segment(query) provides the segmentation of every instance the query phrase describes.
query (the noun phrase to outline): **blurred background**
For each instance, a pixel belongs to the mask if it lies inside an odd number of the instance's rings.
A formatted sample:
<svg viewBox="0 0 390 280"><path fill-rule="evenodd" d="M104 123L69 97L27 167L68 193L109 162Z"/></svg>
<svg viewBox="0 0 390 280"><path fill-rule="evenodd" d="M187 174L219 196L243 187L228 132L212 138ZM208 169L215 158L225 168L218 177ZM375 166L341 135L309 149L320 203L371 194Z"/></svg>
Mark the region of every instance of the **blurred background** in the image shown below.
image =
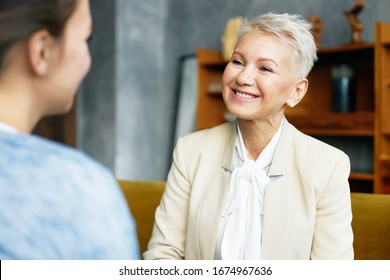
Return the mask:
<svg viewBox="0 0 390 280"><path fill-rule="evenodd" d="M178 134L176 128L180 122L179 101L181 85L183 78L183 58L194 58L198 47L221 50L221 39L227 22L230 18L238 16L249 17L268 12L301 14L305 19L314 13L323 20L321 43L324 48L336 47L350 42L351 28L343 12L354 7L355 0L185 0L91 0L91 7L94 23L93 39L90 44L93 62L91 71L83 83L77 98L76 107L76 146L83 150L111 169L119 179L142 180L165 180L171 163L172 153ZM358 17L364 25L362 41L373 42L375 21L390 21L390 0L366 0L364 9ZM187 104L188 110L192 110L196 105ZM196 71L193 66L193 79L196 80Z"/></svg>

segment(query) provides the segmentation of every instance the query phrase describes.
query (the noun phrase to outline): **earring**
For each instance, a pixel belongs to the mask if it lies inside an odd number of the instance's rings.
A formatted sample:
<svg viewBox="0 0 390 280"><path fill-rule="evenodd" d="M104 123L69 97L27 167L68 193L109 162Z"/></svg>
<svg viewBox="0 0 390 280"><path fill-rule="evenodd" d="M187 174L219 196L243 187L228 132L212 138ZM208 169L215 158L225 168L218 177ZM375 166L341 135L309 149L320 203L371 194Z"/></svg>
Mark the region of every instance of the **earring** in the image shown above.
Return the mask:
<svg viewBox="0 0 390 280"><path fill-rule="evenodd" d="M290 100L288 100L287 103L288 106L292 108L296 105Z"/></svg>

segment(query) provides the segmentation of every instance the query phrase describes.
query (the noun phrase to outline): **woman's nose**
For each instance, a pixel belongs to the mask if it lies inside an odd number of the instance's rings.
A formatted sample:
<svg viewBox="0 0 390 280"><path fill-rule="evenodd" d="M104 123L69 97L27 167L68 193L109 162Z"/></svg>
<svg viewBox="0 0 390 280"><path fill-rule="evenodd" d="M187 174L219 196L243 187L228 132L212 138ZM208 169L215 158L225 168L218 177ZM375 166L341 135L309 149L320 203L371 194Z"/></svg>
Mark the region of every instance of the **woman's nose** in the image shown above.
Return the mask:
<svg viewBox="0 0 390 280"><path fill-rule="evenodd" d="M236 78L237 83L240 85L253 85L254 83L254 74L253 69L252 69L249 67L244 67L238 74Z"/></svg>

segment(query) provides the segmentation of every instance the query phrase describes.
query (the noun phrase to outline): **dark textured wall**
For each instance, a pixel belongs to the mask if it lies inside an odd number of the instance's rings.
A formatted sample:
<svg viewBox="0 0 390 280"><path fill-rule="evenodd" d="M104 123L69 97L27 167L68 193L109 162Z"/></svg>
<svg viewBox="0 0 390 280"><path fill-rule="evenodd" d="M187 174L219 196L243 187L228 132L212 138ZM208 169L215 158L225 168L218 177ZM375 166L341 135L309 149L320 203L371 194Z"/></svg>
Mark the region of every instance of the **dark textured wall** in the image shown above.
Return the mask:
<svg viewBox="0 0 390 280"><path fill-rule="evenodd" d="M91 5L94 18L95 36L91 46L94 61L92 70L84 83L79 99L79 111L78 118L80 147L112 169L119 178L146 180L165 179L171 158L176 105L176 86L178 81L179 61L181 56L195 53L198 47L220 49L220 41L227 19L238 15L248 17L270 11L302 14L306 19L310 14L317 14L323 19L324 25L322 43L323 47L335 47L350 41L351 30L343 12L353 7L354 0L184 0L92 0ZM377 20L390 22L390 0L367 0L365 8L359 16L360 21L365 25L361 38L366 41L374 41L374 24Z"/></svg>
<svg viewBox="0 0 390 280"><path fill-rule="evenodd" d="M165 26L167 11L166 0L142 1L131 0L117 1L117 49L117 74L116 78L117 90L116 108L117 132L116 175L121 178L142 179L154 180L163 178L166 174L166 165L171 129L170 123L172 111L172 94L167 93L165 85L165 40L167 30Z"/></svg>
<svg viewBox="0 0 390 280"><path fill-rule="evenodd" d="M82 85L80 93L77 100L78 108L77 120L78 132L78 146L89 154L114 171L115 166L116 148L116 118L115 114L116 110L115 105L116 85L115 81L116 77L116 45L115 41L116 25L116 7L112 1L99 1L93 0L91 4L91 10L94 22L93 31L93 37L90 43L91 54L93 59L91 70Z"/></svg>

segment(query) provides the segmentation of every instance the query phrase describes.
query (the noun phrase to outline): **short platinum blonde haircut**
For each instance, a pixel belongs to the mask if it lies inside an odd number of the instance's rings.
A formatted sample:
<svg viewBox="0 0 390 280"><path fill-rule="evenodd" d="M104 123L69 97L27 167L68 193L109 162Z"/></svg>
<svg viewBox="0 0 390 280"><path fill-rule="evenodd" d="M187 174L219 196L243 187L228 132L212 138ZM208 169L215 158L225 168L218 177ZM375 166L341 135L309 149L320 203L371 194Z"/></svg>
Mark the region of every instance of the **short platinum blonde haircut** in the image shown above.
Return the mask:
<svg viewBox="0 0 390 280"><path fill-rule="evenodd" d="M273 36L277 38L282 42L290 46L292 53L292 61L296 66L296 73L299 79L306 78L313 66L315 61L317 60L317 51L312 30L312 25L307 21L298 15L284 14L268 13L259 16L250 20L246 19L245 18L238 32L238 37L237 44L242 36L248 33L255 33L257 32Z"/></svg>

